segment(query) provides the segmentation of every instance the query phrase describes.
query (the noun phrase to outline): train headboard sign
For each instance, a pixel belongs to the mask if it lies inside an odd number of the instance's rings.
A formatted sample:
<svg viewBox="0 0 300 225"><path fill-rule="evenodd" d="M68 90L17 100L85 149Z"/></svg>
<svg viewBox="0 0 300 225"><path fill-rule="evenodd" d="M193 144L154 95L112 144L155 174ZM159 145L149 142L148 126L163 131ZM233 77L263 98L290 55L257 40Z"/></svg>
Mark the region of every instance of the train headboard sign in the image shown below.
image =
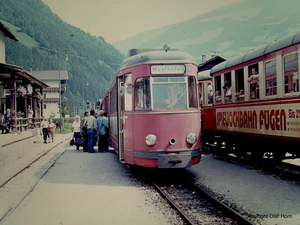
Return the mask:
<svg viewBox="0 0 300 225"><path fill-rule="evenodd" d="M151 65L151 74L185 74L186 68L185 70L185 65Z"/></svg>

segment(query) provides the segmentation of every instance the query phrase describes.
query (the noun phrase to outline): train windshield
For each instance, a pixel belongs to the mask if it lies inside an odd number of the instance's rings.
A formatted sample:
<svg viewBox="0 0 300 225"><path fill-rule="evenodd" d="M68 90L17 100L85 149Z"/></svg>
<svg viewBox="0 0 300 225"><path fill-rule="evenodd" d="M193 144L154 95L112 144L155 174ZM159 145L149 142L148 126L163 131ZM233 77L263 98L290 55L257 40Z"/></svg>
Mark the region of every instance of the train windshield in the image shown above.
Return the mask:
<svg viewBox="0 0 300 225"><path fill-rule="evenodd" d="M194 77L181 76L173 77L153 77L143 78L137 79L136 87L135 110L162 110L183 109L187 109L191 107L197 107L197 100L196 81Z"/></svg>

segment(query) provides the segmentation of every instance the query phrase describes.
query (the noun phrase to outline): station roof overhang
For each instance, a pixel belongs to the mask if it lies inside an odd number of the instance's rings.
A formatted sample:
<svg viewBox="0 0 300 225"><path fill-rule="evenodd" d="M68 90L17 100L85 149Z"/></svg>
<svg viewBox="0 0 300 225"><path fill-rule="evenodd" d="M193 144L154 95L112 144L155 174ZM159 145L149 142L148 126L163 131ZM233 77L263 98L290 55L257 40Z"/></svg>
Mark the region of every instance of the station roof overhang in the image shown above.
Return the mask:
<svg viewBox="0 0 300 225"><path fill-rule="evenodd" d="M13 65L8 64L0 63L0 81L4 81L2 82L9 80L13 76L17 77L18 80L25 80L29 81L30 84L35 84L40 87L45 88L49 87L49 85L48 85L42 81L36 78L26 71L21 67Z"/></svg>
<svg viewBox="0 0 300 225"><path fill-rule="evenodd" d="M227 60L222 57L217 55L218 56L215 56L208 60L198 65L198 72L200 72L204 71L209 70L216 65L221 63Z"/></svg>

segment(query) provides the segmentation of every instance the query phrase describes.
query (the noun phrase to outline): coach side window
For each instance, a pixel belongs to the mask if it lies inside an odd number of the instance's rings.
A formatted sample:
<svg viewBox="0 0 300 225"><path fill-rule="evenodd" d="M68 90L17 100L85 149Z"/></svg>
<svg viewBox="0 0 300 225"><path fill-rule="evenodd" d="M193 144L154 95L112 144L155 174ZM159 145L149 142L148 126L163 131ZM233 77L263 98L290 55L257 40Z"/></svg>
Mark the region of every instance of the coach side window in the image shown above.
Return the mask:
<svg viewBox="0 0 300 225"><path fill-rule="evenodd" d="M222 90L221 85L221 76L216 76L215 78L214 76L215 86L215 91L214 96L215 100L215 104L219 104L222 103L222 95L221 88Z"/></svg>
<svg viewBox="0 0 300 225"><path fill-rule="evenodd" d="M213 102L213 89L212 84L209 80L206 85L207 85L207 97L208 101L207 102L208 104L212 104Z"/></svg>
<svg viewBox="0 0 300 225"><path fill-rule="evenodd" d="M249 83L250 87L249 89L250 93L250 98L251 100L255 99L259 99L259 79L258 64L253 64L255 65L249 66L249 75L247 81Z"/></svg>
<svg viewBox="0 0 300 225"><path fill-rule="evenodd" d="M135 83L135 89L134 87L135 93L135 110L150 110L151 108L151 101L150 88L150 84L149 77L145 78L138 78Z"/></svg>
<svg viewBox="0 0 300 225"><path fill-rule="evenodd" d="M265 72L266 90L266 96L278 95L277 94L277 87L276 70L276 60L275 59L265 62Z"/></svg>
<svg viewBox="0 0 300 225"><path fill-rule="evenodd" d="M241 69L239 69L235 71L235 85L236 89L234 90L236 90L235 95L236 101L239 102L244 101L244 72L243 68Z"/></svg>
<svg viewBox="0 0 300 225"><path fill-rule="evenodd" d="M284 56L284 93L288 93L299 92L299 80L298 61L298 54L299 53L295 52L294 53Z"/></svg>
<svg viewBox="0 0 300 225"><path fill-rule="evenodd" d="M224 82L223 91L225 94L225 102L228 103L232 101L231 85L232 84L231 77L231 72L227 73L225 73L224 76Z"/></svg>

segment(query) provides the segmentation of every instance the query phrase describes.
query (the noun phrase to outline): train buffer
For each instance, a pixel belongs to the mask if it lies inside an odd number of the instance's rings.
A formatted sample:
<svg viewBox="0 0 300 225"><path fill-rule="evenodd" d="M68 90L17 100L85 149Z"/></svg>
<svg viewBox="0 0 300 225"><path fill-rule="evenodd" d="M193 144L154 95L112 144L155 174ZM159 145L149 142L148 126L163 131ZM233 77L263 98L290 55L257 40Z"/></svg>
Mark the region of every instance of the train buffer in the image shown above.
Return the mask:
<svg viewBox="0 0 300 225"><path fill-rule="evenodd" d="M169 154L169 163L177 164L182 163L182 159L179 159L181 158L177 155L179 154Z"/></svg>

